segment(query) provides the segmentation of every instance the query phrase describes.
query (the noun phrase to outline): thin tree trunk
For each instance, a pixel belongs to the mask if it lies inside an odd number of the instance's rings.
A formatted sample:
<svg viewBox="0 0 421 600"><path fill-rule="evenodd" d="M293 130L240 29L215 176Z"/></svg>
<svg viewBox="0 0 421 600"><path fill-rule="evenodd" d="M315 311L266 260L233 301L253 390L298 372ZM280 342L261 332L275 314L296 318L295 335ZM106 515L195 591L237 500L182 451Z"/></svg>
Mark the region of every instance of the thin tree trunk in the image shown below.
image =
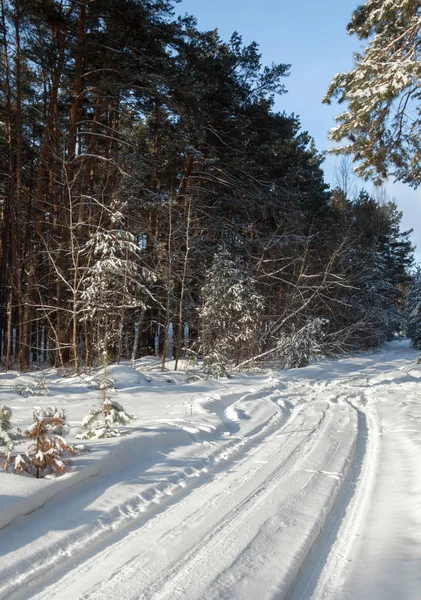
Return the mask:
<svg viewBox="0 0 421 600"><path fill-rule="evenodd" d="M167 274L167 282L166 309L163 328L163 345L161 359L161 366L162 370L164 372L168 349L168 343L169 327L171 319L170 310L171 312L172 289L173 285L172 278L172 201L172 194L169 201L169 226L167 252L168 257Z"/></svg>
<svg viewBox="0 0 421 600"><path fill-rule="evenodd" d="M186 247L184 255L180 294L178 318L178 327L177 336L175 340L175 344L176 352L175 369L177 372L179 359L181 355L184 336L184 322L183 318L184 300L189 255L190 249L190 232L191 210L191 202L188 202L186 225Z"/></svg>
<svg viewBox="0 0 421 600"><path fill-rule="evenodd" d="M6 316L6 351L5 356L6 362L5 366L8 371L12 366L13 326L14 288L16 268L16 226L15 169L14 158L15 148L13 136L13 121L12 100L11 77L9 59L7 32L4 0L1 0L4 55L5 78L6 82L6 103L7 125L8 161L9 171L8 175L9 181L7 204L6 209L8 219L9 231L5 233L10 237L7 241L8 247L8 255L9 259L6 263L5 281L7 281L9 287Z"/></svg>
<svg viewBox="0 0 421 600"><path fill-rule="evenodd" d="M50 102L46 126L41 144L35 203L35 243L29 255L29 262L27 288L23 316L20 365L22 370L27 370L29 366L29 355L31 327L35 297L35 289L37 278L37 269L41 242L43 235L46 199L45 197L49 171L48 167L51 165L51 154L54 147L53 140L57 131L57 116L58 94L63 68L64 60L65 38L59 26L55 23L52 27L53 38L56 40L58 56L56 64L53 70L52 83L50 95ZM58 348L59 362L61 362L61 350ZM56 335L56 329L52 328Z"/></svg>

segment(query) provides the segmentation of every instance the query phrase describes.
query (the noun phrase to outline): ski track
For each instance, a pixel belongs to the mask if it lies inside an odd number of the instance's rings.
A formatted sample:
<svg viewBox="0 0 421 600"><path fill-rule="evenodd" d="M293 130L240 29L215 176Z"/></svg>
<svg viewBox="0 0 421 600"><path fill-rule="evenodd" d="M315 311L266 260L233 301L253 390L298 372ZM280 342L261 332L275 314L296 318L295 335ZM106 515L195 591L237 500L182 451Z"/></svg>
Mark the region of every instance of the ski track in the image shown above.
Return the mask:
<svg viewBox="0 0 421 600"><path fill-rule="evenodd" d="M302 440L292 442L292 449L283 457L274 471L264 480L262 484L247 495L243 501L235 505L211 530L208 535L203 538L185 554L176 561L155 580L155 571L151 572L150 583L144 597L158 600L174 597L183 593L181 585L183 581L194 570L197 578L197 572L202 575L203 567L207 569L212 555L217 555L230 535L237 535L238 529L247 518L251 516L284 480L290 462L298 455L301 460L296 459L294 465L297 469L306 455L309 441L314 445L317 441L316 436L320 437L327 427L321 427L321 423L325 420L326 414L324 410L320 419ZM133 577L134 571L142 567L137 558L135 565L130 566L127 574L124 569L116 584L120 585L121 580L127 580L127 575ZM298 428L307 425L306 420L290 432L283 432L290 438L297 434ZM249 480L242 481L241 485L248 484ZM203 515L208 512L200 510ZM83 597L89 599L91 594ZM272 460L276 458L272 454Z"/></svg>
<svg viewBox="0 0 421 600"><path fill-rule="evenodd" d="M379 426L377 417L375 412L366 408L362 408L361 397L357 397L357 404L352 397L346 400L357 410L361 424L360 431L365 440L360 440L360 454L358 470L352 482L354 493L350 498L348 503L339 509L342 519L336 535L336 539L330 550L324 571L318 582L314 597L323 600L332 597L337 588L337 584L349 558L349 553L357 532L362 530L368 511L373 492L379 455Z"/></svg>
<svg viewBox="0 0 421 600"><path fill-rule="evenodd" d="M73 539L72 546L47 556L30 567L27 559L0 574L0 600L108 600L117 596L121 600L291 600L336 600L356 598L350 574L355 578L353 562L361 549L361 534L368 529L373 513L373 503L379 499L378 485L383 436L398 436L402 460L419 452L421 423L414 381L407 358L396 365L386 353L379 369L367 360L367 368L348 376L308 379L294 373L291 382L276 382L248 392L216 396L206 409L218 415L231 437L206 443L192 428L191 438L206 449L204 460L195 459L176 481L157 484L147 503L133 500L121 507L119 523L100 522L96 538ZM401 419L396 425L388 419L391 412L379 412L378 405L406 389L412 395L398 403ZM247 409L258 410L261 402L272 402L273 412L270 417L258 417L242 435L240 424L249 418ZM405 483L414 496L421 491L407 476L413 463L405 464ZM414 512L408 517L408 523L421 523L421 516ZM402 599L419 598L409 592ZM376 555L373 545L368 556Z"/></svg>
<svg viewBox="0 0 421 600"><path fill-rule="evenodd" d="M356 392L343 398L357 413L359 426L354 455L340 491L321 532L310 551L289 591L285 596L285 600L306 600L310 599L325 600L331 597L336 589L338 580L347 563L350 549L356 534L363 525L372 493L378 457L379 428L375 412L365 409L366 401L364 394Z"/></svg>

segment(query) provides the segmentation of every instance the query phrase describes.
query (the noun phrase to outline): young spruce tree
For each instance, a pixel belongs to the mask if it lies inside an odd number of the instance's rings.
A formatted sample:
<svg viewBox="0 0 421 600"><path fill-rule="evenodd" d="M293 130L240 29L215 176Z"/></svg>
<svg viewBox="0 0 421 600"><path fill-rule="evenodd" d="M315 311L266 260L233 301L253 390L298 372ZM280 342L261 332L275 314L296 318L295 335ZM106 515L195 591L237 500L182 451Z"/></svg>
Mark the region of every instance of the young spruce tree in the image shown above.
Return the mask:
<svg viewBox="0 0 421 600"><path fill-rule="evenodd" d="M200 309L201 327L200 346L204 361L204 370L207 378L216 378L227 376L232 364L237 364L243 359L248 357L258 344L257 338L259 330L259 326L264 304L262 297L256 292L256 282L247 271L244 264L234 261L225 248L215 254L212 265L207 271L205 284L202 289L203 304Z"/></svg>
<svg viewBox="0 0 421 600"><path fill-rule="evenodd" d="M103 352L114 357L117 353L118 345L121 340L124 323L130 311L145 310L147 301L152 297L146 284L155 278L150 270L141 265L139 247L133 234L124 228L124 205L116 203L104 220L109 220L108 227L99 227L86 244L84 249L89 265L86 271L83 288L80 297L80 309L82 320L95 323L96 327L94 334L97 344L99 363L103 364Z"/></svg>

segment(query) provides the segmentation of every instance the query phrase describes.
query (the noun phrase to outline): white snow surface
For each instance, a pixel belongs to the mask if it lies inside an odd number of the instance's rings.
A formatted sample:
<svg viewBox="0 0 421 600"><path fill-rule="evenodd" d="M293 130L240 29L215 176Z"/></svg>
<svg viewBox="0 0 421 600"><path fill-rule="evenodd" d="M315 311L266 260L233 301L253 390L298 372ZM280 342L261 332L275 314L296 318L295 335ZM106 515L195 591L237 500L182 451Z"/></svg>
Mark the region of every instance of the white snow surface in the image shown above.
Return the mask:
<svg viewBox="0 0 421 600"><path fill-rule="evenodd" d="M162 375L154 358L110 369L116 386L115 397L137 420L123 429L122 437L89 442L90 453L77 457L71 470L62 477L39 480L0 472L0 600L107 600L199 600L233 599L256 600L421 600L421 366L416 363L417 353L406 340L387 343L382 351L336 361L322 361L307 368L260 375L241 375L231 380L186 382L186 374L171 372ZM12 407L14 425L24 428L30 423L32 405L65 407L71 427L68 441L74 441L84 415L98 404L98 393L84 377L61 377L54 371L43 371L50 392L47 397L23 398L13 389L17 383L30 380L31 375L0 374L0 403Z"/></svg>

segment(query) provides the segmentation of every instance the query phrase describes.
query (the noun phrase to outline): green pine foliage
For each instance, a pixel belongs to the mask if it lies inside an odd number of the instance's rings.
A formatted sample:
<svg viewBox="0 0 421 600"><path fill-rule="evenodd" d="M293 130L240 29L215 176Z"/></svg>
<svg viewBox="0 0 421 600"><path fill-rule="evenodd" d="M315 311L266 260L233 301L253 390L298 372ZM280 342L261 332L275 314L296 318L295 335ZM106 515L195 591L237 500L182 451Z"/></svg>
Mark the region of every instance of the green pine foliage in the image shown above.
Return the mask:
<svg viewBox="0 0 421 600"><path fill-rule="evenodd" d="M347 72L335 75L324 100L328 104L335 98L347 105L346 109L336 117L338 124L330 132L331 139L341 144L334 151L353 155L357 173L366 178L373 177L380 181L389 175L415 186L421 182L421 138L418 132L421 124L419 94L421 70L419 55L421 25L419 17L419 3L411 0L395 0L391 1L367 0L354 11L347 32L355 35L365 43L363 50L355 55L354 68Z"/></svg>
<svg viewBox="0 0 421 600"><path fill-rule="evenodd" d="M110 381L108 373L108 360L107 353L103 350L102 357L103 362L102 373L102 378L99 383L100 397L101 395L100 405L97 409L91 410L83 420L82 425L85 431L77 436L80 439L117 437L121 435L118 426L127 425L134 420L133 416L128 414L120 403L116 399L111 396L110 385Z"/></svg>
<svg viewBox="0 0 421 600"><path fill-rule="evenodd" d="M327 319L316 318L307 322L298 330L294 325L287 334L281 334L278 343L282 367L286 369L299 368L306 366L314 359L321 358L324 354L324 348L323 341L325 336L325 332L329 323Z"/></svg>
<svg viewBox="0 0 421 600"><path fill-rule="evenodd" d="M418 267L413 277L412 285L409 288L409 292L406 301L407 331L407 335L411 340L414 347L421 350L421 269Z"/></svg>
<svg viewBox="0 0 421 600"><path fill-rule="evenodd" d="M0 447L3 446L9 451L13 451L14 443L12 438L10 435L10 431L12 428L11 422L12 414L12 410L8 407L4 405L0 405Z"/></svg>

